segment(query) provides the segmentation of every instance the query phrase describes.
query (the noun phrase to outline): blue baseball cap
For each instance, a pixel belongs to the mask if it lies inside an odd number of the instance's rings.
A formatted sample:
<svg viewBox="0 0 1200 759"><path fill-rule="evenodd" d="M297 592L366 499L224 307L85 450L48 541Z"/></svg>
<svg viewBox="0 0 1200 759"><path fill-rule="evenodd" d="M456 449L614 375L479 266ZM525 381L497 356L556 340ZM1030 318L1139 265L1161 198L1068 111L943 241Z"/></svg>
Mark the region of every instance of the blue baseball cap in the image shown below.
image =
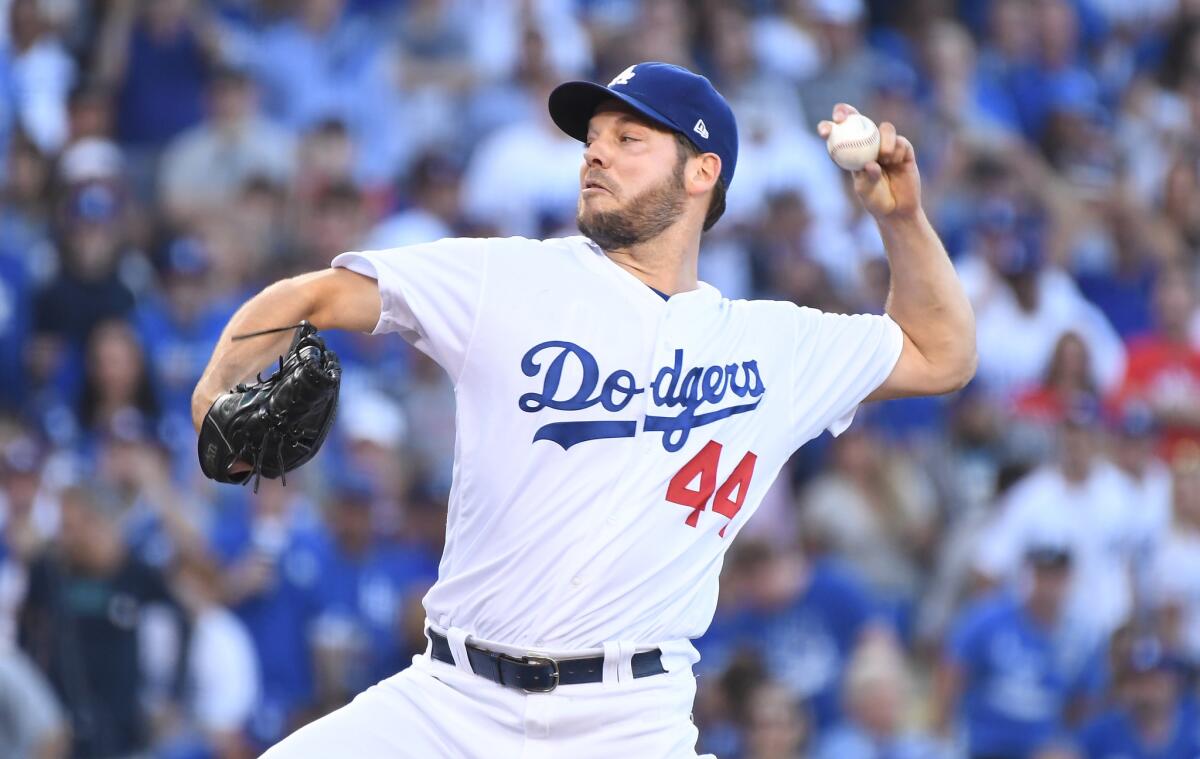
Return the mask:
<svg viewBox="0 0 1200 759"><path fill-rule="evenodd" d="M736 122L731 108L707 78L676 65L659 62L644 62L628 67L605 86L591 82L575 81L559 85L549 95L549 112L556 125L570 136L582 142L586 140L588 122L599 105L609 99L619 100L650 120L684 136L702 153L715 153L721 160L721 177L727 189L731 183L737 158L738 143Z"/></svg>

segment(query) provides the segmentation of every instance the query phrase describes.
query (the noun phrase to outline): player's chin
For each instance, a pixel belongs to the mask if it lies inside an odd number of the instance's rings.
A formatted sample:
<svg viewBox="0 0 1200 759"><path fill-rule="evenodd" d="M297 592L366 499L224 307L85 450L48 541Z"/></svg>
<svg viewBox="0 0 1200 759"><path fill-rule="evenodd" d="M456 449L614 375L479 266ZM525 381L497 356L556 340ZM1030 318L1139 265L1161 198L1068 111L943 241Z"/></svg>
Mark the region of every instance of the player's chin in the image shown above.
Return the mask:
<svg viewBox="0 0 1200 759"><path fill-rule="evenodd" d="M601 203L596 199L589 199L581 196L578 204L577 211L577 219L587 221L596 217L596 215L611 212L607 209L601 210Z"/></svg>

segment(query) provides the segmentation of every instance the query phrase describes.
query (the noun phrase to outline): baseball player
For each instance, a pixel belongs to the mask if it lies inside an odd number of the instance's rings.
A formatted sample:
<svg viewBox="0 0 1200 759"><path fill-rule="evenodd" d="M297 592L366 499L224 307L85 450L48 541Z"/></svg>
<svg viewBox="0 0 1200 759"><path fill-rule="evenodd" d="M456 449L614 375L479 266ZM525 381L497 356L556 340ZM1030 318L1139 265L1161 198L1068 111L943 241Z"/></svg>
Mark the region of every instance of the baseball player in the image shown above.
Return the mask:
<svg viewBox="0 0 1200 759"><path fill-rule="evenodd" d="M428 649L410 667L360 694L351 704L298 731L268 752L267 757L694 757L697 732L690 719L697 652L689 641L703 634L713 617L723 556L792 452L825 429L840 433L864 400L950 392L967 383L976 367L973 316L943 247L921 209L919 180L912 145L884 122L878 159L854 174L855 191L878 223L893 269L887 315L832 315L782 302L729 300L696 277L701 234L719 218L736 170L737 132L732 110L707 79L677 66L651 62L630 66L606 86L587 82L564 83L549 96L549 111L560 128L583 143L577 220L581 235L562 239L452 239L391 250L344 253L328 269L275 283L246 303L229 323L194 394L196 428L215 397L268 363L286 346L286 334L232 342L230 336L307 320L318 328L400 333L444 367L457 391L456 452L445 549L436 583L426 596ZM839 104L832 117L838 123L856 112Z"/></svg>

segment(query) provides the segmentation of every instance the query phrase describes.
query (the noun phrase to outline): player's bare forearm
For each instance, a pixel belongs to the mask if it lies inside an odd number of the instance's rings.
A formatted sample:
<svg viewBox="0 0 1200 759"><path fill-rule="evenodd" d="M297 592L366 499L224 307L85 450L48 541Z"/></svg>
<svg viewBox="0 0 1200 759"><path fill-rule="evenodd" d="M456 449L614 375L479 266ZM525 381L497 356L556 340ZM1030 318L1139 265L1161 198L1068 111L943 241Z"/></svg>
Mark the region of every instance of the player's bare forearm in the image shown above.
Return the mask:
<svg viewBox="0 0 1200 759"><path fill-rule="evenodd" d="M905 333L905 353L892 378L878 391L878 398L951 392L964 386L974 376L977 360L973 310L951 262L937 235L922 209L918 207L914 212L887 216L879 219L878 223L891 266L891 284L886 311Z"/></svg>
<svg viewBox="0 0 1200 759"><path fill-rule="evenodd" d="M246 302L234 315L221 334L212 356L193 393L192 412L194 427L199 430L205 414L219 395L239 383L248 380L285 352L293 337L293 331L288 331L235 341L233 336L295 324L305 320L322 329L342 329L368 333L378 322L381 306L378 288L374 280L344 269L329 269L276 282Z"/></svg>
<svg viewBox="0 0 1200 759"><path fill-rule="evenodd" d="M960 389L973 377L977 362L973 311L949 258L922 208L920 178L913 146L891 123L883 122L878 127L877 156L852 172L856 196L878 223L891 267L891 286L886 310L904 333L904 346L892 375L867 399L874 400L920 395L936 395ZM834 127L858 113L851 105L840 103L833 109L832 120L819 123L818 134L832 140Z"/></svg>

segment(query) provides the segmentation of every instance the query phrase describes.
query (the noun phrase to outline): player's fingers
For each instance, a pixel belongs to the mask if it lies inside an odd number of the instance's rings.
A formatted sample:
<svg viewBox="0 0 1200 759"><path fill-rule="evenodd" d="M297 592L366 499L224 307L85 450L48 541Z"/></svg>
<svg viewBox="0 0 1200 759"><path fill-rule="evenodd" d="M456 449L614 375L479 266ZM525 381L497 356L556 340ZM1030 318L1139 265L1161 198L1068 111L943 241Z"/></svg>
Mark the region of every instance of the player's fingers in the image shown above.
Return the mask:
<svg viewBox="0 0 1200 759"><path fill-rule="evenodd" d="M823 139L827 139L833 127L833 122L825 120L823 120L818 123L817 128L818 135Z"/></svg>
<svg viewBox="0 0 1200 759"><path fill-rule="evenodd" d="M882 168L879 162L875 161L868 162L861 171L872 184L882 178Z"/></svg>
<svg viewBox="0 0 1200 759"><path fill-rule="evenodd" d="M892 123L886 121L879 124L880 143L878 161L882 164L886 164L891 163L894 150L895 152L897 133L895 127Z"/></svg>
<svg viewBox="0 0 1200 759"><path fill-rule="evenodd" d="M889 162L893 165L900 165L911 160L915 160L915 151L910 141L903 136L897 135L895 139L895 146Z"/></svg>
<svg viewBox="0 0 1200 759"><path fill-rule="evenodd" d="M833 109L832 120L837 123L843 122L850 116L859 112L854 107L846 103L837 103Z"/></svg>

